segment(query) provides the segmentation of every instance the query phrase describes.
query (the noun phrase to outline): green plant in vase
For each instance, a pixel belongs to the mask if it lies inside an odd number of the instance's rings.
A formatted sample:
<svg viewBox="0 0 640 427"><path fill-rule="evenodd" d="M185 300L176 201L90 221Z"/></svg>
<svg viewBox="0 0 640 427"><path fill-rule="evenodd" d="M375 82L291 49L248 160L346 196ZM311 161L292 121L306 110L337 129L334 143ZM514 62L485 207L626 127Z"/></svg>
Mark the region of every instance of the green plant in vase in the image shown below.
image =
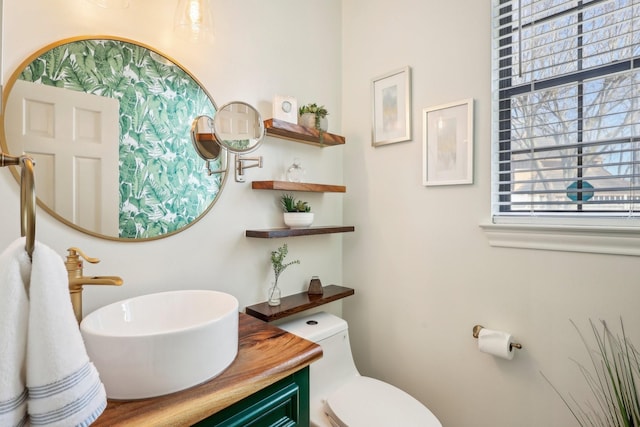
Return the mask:
<svg viewBox="0 0 640 427"><path fill-rule="evenodd" d="M315 103L311 103L299 107L298 111L301 119L300 125L301 124L308 127L314 127L319 130L325 131L327 130L326 121L326 117L329 113L327 109L323 105L319 106ZM305 118L310 116L310 119ZM311 119L311 122L306 121Z"/></svg>
<svg viewBox="0 0 640 427"><path fill-rule="evenodd" d="M278 281L280 276L285 269L291 265L296 264L300 264L300 260L296 260L288 262L283 262L288 254L288 247L286 243L274 251L271 251L271 262L274 274L274 281L268 293L268 304L272 306L276 306L280 304L281 291L278 287Z"/></svg>

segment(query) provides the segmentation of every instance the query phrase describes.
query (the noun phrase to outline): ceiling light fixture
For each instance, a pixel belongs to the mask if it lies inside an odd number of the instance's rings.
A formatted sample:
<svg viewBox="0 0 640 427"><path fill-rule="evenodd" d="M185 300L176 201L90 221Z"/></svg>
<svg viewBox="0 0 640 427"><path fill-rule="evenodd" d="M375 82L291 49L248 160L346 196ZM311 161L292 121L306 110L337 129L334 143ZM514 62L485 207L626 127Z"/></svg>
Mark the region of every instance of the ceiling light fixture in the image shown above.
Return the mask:
<svg viewBox="0 0 640 427"><path fill-rule="evenodd" d="M200 42L212 42L214 38L212 12L209 4L209 0L179 0L174 19L174 31L181 37L195 43Z"/></svg>

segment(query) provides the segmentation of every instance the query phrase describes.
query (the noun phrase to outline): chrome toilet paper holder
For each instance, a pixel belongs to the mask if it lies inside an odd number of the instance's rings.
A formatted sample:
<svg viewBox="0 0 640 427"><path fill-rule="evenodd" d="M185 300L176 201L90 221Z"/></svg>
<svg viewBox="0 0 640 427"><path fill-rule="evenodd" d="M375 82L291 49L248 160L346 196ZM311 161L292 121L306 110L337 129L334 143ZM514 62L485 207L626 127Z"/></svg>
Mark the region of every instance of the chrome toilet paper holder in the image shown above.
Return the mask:
<svg viewBox="0 0 640 427"><path fill-rule="evenodd" d="M475 325L473 328L473 337L477 339L479 336L480 330L484 329L485 328L481 325ZM522 345L519 343L510 343L510 350L517 349L522 349Z"/></svg>

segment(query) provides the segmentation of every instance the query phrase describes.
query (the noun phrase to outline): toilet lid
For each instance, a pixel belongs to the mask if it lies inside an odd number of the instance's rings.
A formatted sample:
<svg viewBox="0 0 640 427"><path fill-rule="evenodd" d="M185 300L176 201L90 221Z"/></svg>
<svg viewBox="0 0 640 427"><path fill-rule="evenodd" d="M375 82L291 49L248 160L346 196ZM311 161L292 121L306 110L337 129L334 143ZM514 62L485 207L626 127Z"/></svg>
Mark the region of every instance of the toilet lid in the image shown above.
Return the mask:
<svg viewBox="0 0 640 427"><path fill-rule="evenodd" d="M374 427L378 426L427 427L442 427L441 423L427 408L414 398L405 392L387 383L371 378L359 376L354 378L327 397L325 404L325 412L338 427Z"/></svg>

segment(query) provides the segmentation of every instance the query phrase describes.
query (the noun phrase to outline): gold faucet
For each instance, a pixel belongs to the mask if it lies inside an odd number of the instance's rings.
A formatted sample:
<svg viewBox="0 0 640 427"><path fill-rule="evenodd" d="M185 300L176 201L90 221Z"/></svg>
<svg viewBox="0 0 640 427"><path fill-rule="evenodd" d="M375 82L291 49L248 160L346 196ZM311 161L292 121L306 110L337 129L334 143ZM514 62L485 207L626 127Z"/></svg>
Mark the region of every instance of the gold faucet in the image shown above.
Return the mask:
<svg viewBox="0 0 640 427"><path fill-rule="evenodd" d="M68 272L69 288L70 295L73 308L78 324L82 319L82 293L84 285L104 285L121 286L124 280L117 276L95 276L93 277L83 276L83 261L81 257L85 260L91 263L99 263L99 259L86 256L79 248L75 247L69 248L65 263Z"/></svg>

